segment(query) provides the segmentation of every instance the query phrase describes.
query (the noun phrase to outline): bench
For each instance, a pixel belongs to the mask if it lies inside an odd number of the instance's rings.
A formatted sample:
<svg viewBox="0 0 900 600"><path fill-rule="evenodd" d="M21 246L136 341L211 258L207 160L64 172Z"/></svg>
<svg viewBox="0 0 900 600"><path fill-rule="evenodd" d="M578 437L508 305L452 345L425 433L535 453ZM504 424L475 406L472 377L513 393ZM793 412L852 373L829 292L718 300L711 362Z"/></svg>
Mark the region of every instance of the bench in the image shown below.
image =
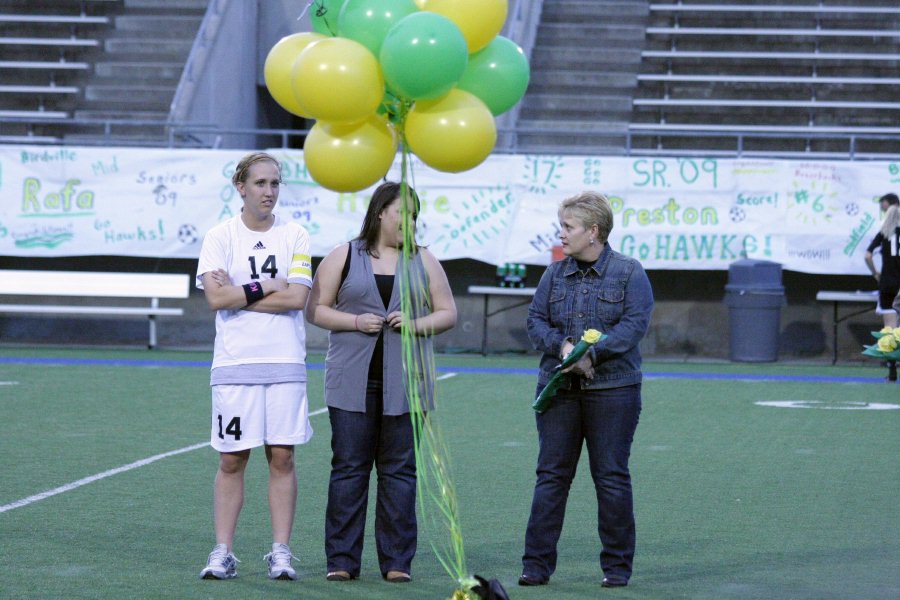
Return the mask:
<svg viewBox="0 0 900 600"><path fill-rule="evenodd" d="M826 6L821 4L817 5L787 5L781 4L773 5L729 4L679 4L667 4L655 3L649 5L649 11L654 12L699 12L703 13L726 12L741 12L745 13L754 12L789 13L840 14L850 15L861 14L900 14L900 8L875 6Z"/></svg>
<svg viewBox="0 0 900 600"><path fill-rule="evenodd" d="M0 109L0 119L67 119L70 113L63 111L35 110L12 110Z"/></svg>
<svg viewBox="0 0 900 600"><path fill-rule="evenodd" d="M807 135L819 137L836 136L885 136L900 137L900 127L848 126L806 125L758 125L736 124L706 123L630 123L627 130L653 133L662 132L713 132L738 133L778 133Z"/></svg>
<svg viewBox="0 0 900 600"><path fill-rule="evenodd" d="M643 138L656 138L661 145L663 138L726 138L734 140L735 147L731 150L702 148L694 149L678 148L678 154L697 156L711 156L744 157L758 156L807 159L813 156L819 159L834 158L838 159L855 158L894 160L897 153L861 148L861 144L887 140L893 142L900 136L900 127L837 126L811 125L763 125L725 124L705 122L689 123L632 123L627 126L626 151L632 155L661 155L660 148L636 148L633 140ZM847 144L847 150L837 151L827 151L806 149L801 151L780 149L750 150L745 147L748 139L761 139L804 140L808 143L814 140L838 140Z"/></svg>
<svg viewBox="0 0 900 600"><path fill-rule="evenodd" d="M805 37L837 37L886 38L900 37L900 31L896 30L866 29L818 29L796 28L739 28L717 27L647 27L646 31L648 35L688 36L748 36Z"/></svg>
<svg viewBox="0 0 900 600"><path fill-rule="evenodd" d="M72 15L52 15L0 14L0 23L32 24L63 25L107 25L111 22L108 17L104 16Z"/></svg>
<svg viewBox="0 0 900 600"><path fill-rule="evenodd" d="M63 142L62 138L51 136L42 136L29 134L21 135L4 135L0 134L0 143L7 144L60 144Z"/></svg>
<svg viewBox="0 0 900 600"><path fill-rule="evenodd" d="M54 85L0 85L0 93L7 94L76 94L81 90L75 86Z"/></svg>
<svg viewBox="0 0 900 600"><path fill-rule="evenodd" d="M634 106L675 107L682 107L691 110L701 107L758 107L781 108L801 108L805 109L816 108L862 109L894 110L900 108L900 102L837 101L815 100L784 100L752 99L740 98L736 99L724 98L719 99L703 98L636 98L632 101Z"/></svg>
<svg viewBox="0 0 900 600"><path fill-rule="evenodd" d="M837 52L800 52L778 51L719 51L671 49L669 50L646 50L641 53L642 58L685 59L699 59L703 61L716 60L760 60L769 61L778 60L801 61L888 61L893 62L899 60L895 53Z"/></svg>
<svg viewBox="0 0 900 600"><path fill-rule="evenodd" d="M748 83L781 84L824 85L900 85L900 78L890 77L852 77L816 76L744 75L733 74L729 75L691 74L677 74L669 73L653 74L649 73L637 75L638 81L659 82L667 83L674 82L719 83ZM899 61L900 57L894 57Z"/></svg>
<svg viewBox="0 0 900 600"><path fill-rule="evenodd" d="M104 298L140 298L149 300L149 306L138 306L69 304L65 305L36 303L24 304L0 303L0 314L72 315L85 316L142 317L148 318L149 330L148 348L154 348L157 343L156 318L160 316L183 316L183 308L159 307L160 299L188 299L190 288L190 276L183 274L51 271L0 270L0 295L10 296Z"/></svg>
<svg viewBox="0 0 900 600"><path fill-rule="evenodd" d="M41 61L19 60L5 60L0 62L0 69L14 69L37 70L80 70L87 71L91 66L85 62L78 62L61 60L57 61Z"/></svg>
<svg viewBox="0 0 900 600"><path fill-rule="evenodd" d="M45 37L0 37L0 45L27 46L45 46L68 47L99 47L100 43L98 39L79 38L73 37L67 38Z"/></svg>

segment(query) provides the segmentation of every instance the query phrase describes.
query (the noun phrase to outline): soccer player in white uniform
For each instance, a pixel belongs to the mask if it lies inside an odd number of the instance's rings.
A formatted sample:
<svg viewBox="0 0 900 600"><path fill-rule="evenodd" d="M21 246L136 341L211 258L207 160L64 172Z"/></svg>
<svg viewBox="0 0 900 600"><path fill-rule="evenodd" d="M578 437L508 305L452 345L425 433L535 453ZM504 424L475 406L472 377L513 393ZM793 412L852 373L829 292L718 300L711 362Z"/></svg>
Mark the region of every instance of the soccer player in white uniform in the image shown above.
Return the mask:
<svg viewBox="0 0 900 600"><path fill-rule="evenodd" d="M237 166L232 180L243 201L242 213L213 227L204 238L197 271L197 287L203 289L210 308L216 311L216 333L211 375L212 401L211 446L221 454L214 486L214 523L216 544L199 576L205 579L226 579L236 576L236 559L232 551L233 539L244 496L244 474L252 447L264 446L269 468L268 496L273 536L273 550L265 555L270 579L296 579L289 545L297 497L297 481L294 466L294 445L306 443L311 438L306 390L304 307L311 286L310 237L301 225L286 221L274 214L282 178L278 161L267 153L253 153L244 157Z"/></svg>

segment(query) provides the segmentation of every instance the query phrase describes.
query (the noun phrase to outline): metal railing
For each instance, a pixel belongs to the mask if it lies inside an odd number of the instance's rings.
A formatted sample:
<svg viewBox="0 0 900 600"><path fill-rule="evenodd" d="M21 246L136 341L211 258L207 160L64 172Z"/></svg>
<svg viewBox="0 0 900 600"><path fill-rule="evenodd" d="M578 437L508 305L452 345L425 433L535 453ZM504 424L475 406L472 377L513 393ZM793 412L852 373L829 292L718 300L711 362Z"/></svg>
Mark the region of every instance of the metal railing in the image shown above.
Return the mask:
<svg viewBox="0 0 900 600"><path fill-rule="evenodd" d="M836 128L817 131L813 128L798 130L758 127L752 130L680 129L655 128L651 124L634 124L634 128L619 134L624 136L623 155L714 155L736 157L802 157L844 160L896 160L900 153L900 128ZM218 148L231 147L220 142L229 136L241 135L257 137L262 145L273 148L300 148L309 129L275 128L232 128L211 124L188 123L165 120L99 119L78 118L61 122L57 119L20 119L0 118L0 143L32 143L36 145L129 146L176 148ZM551 151L535 149L517 142L507 146L497 146L494 152L500 154L545 154L576 155L591 154L590 146L577 143ZM518 133L568 135L575 140L592 134L581 129L537 128L498 128L498 133L516 141ZM8 131L7 124L23 124L33 125L46 124L58 131L63 127L68 130L55 135L12 133ZM779 149L754 150L750 140L782 141L786 145L804 142L805 150ZM871 142L889 142L898 150L890 152L868 151L861 147ZM160 132L158 136L147 134L135 138L119 131L134 128L156 129ZM687 148L666 147L666 142L677 138L694 140ZM727 148L704 145L703 139L730 140ZM843 146L838 150L817 150L814 146L818 141Z"/></svg>

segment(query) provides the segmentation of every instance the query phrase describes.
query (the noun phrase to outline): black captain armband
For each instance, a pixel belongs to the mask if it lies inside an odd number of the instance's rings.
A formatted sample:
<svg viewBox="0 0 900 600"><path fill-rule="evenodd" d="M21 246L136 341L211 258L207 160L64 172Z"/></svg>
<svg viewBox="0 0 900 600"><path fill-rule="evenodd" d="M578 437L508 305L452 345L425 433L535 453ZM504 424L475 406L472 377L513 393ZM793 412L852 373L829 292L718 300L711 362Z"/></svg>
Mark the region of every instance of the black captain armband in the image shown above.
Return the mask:
<svg viewBox="0 0 900 600"><path fill-rule="evenodd" d="M251 282L242 286L246 297L247 305L253 304L263 298L265 294L260 283L256 282Z"/></svg>

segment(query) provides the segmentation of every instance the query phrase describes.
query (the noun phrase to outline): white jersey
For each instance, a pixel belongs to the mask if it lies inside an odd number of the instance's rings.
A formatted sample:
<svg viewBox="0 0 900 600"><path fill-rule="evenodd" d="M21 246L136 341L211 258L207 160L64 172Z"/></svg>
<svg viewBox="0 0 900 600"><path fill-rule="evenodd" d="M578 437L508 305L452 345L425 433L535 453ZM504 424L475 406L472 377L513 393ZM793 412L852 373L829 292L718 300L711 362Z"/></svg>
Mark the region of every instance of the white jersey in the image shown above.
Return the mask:
<svg viewBox="0 0 900 600"><path fill-rule="evenodd" d="M285 279L291 284L312 285L312 276L309 234L301 225L285 221L276 215L274 224L268 231L258 232L247 229L239 215L217 225L207 233L202 244L197 273L196 287L203 290L202 275L217 269L225 269L234 285L242 285L267 277ZM243 310L224 310L217 310L215 346L212 368L258 365L272 365L305 364L305 331L302 311L297 310L279 314L272 314Z"/></svg>

